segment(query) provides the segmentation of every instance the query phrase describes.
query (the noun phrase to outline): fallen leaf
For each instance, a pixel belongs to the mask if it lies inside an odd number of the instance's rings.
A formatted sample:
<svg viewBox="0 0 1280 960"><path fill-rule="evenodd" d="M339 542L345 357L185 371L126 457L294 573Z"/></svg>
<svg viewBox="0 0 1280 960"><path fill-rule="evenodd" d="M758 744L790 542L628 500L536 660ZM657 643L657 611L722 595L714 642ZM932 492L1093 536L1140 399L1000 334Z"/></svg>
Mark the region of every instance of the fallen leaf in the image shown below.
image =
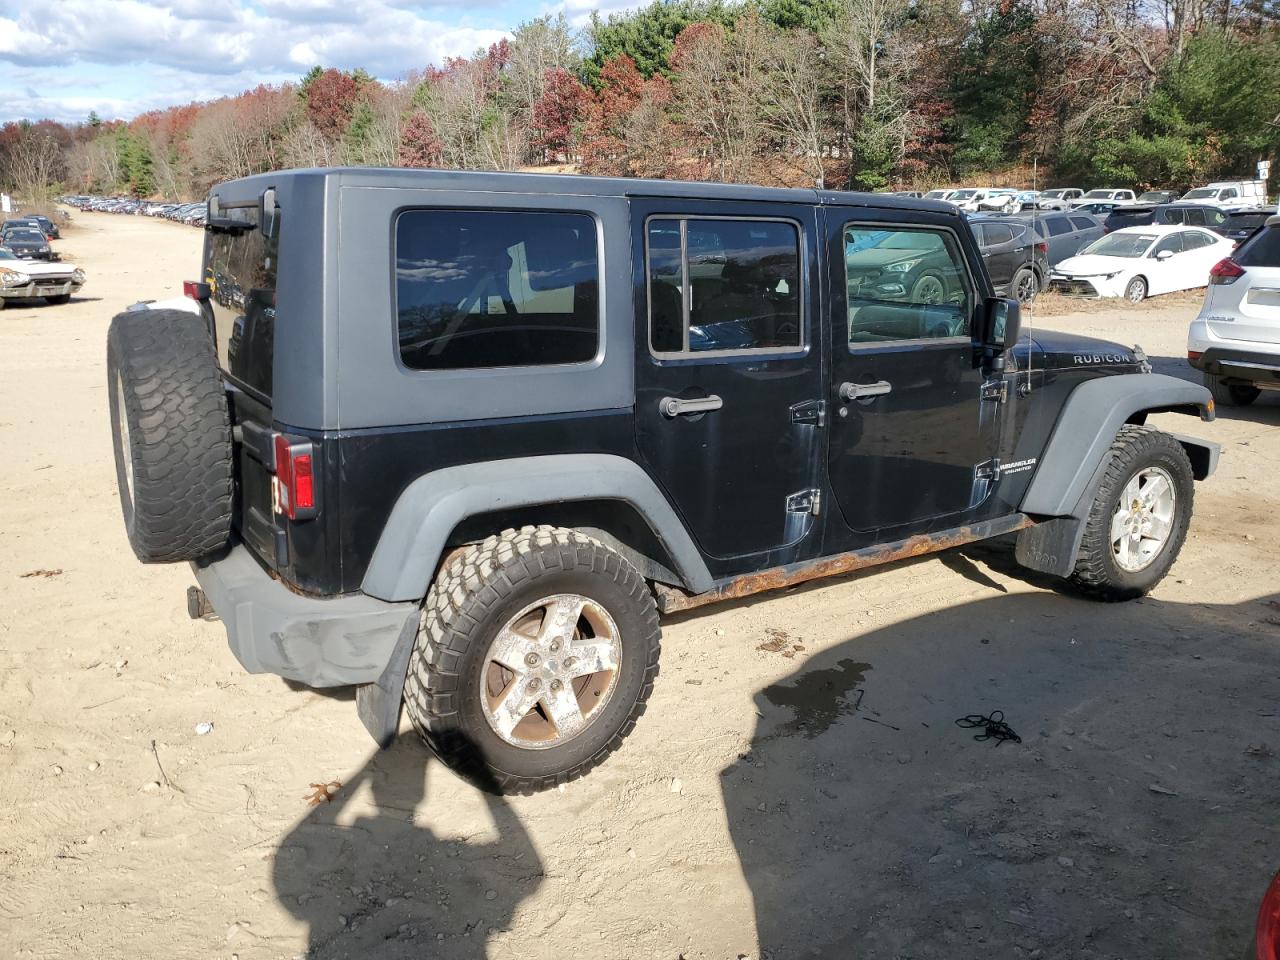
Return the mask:
<svg viewBox="0 0 1280 960"><path fill-rule="evenodd" d="M50 578L58 576L63 573L62 569L37 569L20 574L20 578L31 578L35 577Z"/></svg>
<svg viewBox="0 0 1280 960"><path fill-rule="evenodd" d="M339 780L326 783L310 783L309 786L313 788L314 792L304 797L308 802L308 806L317 806L323 803L331 802L332 798L340 791L343 785Z"/></svg>

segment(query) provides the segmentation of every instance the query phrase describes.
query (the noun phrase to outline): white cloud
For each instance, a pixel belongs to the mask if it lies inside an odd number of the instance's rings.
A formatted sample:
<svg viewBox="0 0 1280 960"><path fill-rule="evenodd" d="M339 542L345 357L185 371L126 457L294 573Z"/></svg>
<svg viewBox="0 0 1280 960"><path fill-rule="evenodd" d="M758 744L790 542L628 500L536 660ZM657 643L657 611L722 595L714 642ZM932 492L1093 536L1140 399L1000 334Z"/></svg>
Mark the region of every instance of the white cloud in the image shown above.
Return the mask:
<svg viewBox="0 0 1280 960"><path fill-rule="evenodd" d="M30 86L42 95L0 97L0 120L48 115L57 118L83 116L88 103L102 115L131 115L185 99L209 99L267 82L294 78L313 65L346 69L361 67L384 79L393 79L453 56L467 55L502 38L506 31L436 21L399 0L171 0L28 0L15 9L7 4L0 18L0 63L9 63L26 77L23 83L6 84L12 90ZM69 75L82 79L96 67L122 71L105 90L97 84L83 82L54 91L44 78ZM127 85L120 78L133 79L147 93L132 99L116 94Z"/></svg>

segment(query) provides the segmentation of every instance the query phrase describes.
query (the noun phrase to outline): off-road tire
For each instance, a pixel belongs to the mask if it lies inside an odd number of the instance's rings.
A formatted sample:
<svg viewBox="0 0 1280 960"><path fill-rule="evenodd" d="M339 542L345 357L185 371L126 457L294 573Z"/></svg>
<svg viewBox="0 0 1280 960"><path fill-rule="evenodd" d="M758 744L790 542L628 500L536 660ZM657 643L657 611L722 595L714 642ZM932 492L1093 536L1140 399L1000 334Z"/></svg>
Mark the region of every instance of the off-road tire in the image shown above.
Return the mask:
<svg viewBox="0 0 1280 960"><path fill-rule="evenodd" d="M1204 377L1204 384L1210 391L1216 404L1226 406L1248 406L1258 399L1261 392L1260 388L1247 384L1235 384L1226 382L1220 377L1205 372Z"/></svg>
<svg viewBox="0 0 1280 960"><path fill-rule="evenodd" d="M490 792L529 794L577 779L604 761L624 740L644 712L658 672L660 631L655 600L640 572L619 554L578 531L547 526L531 526L494 535L453 558L436 578L427 595L405 685L406 712L426 745L449 767ZM571 591L604 605L616 623L622 640L617 683L600 715L581 733L561 745L537 750L514 746L498 736L485 718L480 695L480 677L494 636L515 613L542 596Z"/></svg>
<svg viewBox="0 0 1280 960"><path fill-rule="evenodd" d="M63 305L69 302L71 298L71 294L60 294L58 295L49 295L45 297L46 302L51 305Z"/></svg>
<svg viewBox="0 0 1280 960"><path fill-rule="evenodd" d="M214 553L227 544L231 529L233 494L233 454L228 404L216 363L213 343L205 320L197 314L176 310L122 312L111 321L107 347L108 393L117 480L128 538L137 556L144 564L196 560ZM121 402L128 430L128 447L121 436ZM126 466L132 466L132 496Z"/></svg>
<svg viewBox="0 0 1280 960"><path fill-rule="evenodd" d="M1120 428L1110 449L1110 457L1091 509L1071 580L1080 591L1095 599L1110 602L1130 600L1146 595L1165 575L1176 560L1185 539L1193 509L1194 479L1190 461L1182 445L1172 437L1149 426L1125 425ZM1111 522L1126 484L1135 474L1150 466L1160 466L1173 479L1175 498L1172 528L1160 554L1144 569L1134 572L1123 570L1115 560L1111 542Z"/></svg>

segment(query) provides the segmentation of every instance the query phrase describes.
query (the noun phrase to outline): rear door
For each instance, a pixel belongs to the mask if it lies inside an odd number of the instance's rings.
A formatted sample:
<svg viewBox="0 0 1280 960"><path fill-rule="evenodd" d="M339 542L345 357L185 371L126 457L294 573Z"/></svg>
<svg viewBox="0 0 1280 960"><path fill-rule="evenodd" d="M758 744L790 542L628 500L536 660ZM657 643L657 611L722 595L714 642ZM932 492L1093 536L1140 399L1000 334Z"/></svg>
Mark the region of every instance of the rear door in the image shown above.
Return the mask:
<svg viewBox="0 0 1280 960"><path fill-rule="evenodd" d="M1232 257L1246 272L1230 284L1215 284L1210 286L1204 314L1209 317L1207 325L1214 336L1226 339L1280 345L1280 227L1270 226L1262 229L1236 251Z"/></svg>
<svg viewBox="0 0 1280 960"><path fill-rule="evenodd" d="M978 237L983 258L993 285L1002 291L1007 289L1012 280L1013 274L1026 259L1026 245L1016 242L1015 231L1009 224L989 222L981 222L979 226ZM1018 236L1024 233L1019 229Z"/></svg>
<svg viewBox="0 0 1280 960"><path fill-rule="evenodd" d="M820 465L821 385L813 322L818 306L816 213L810 205L732 203L657 198L631 201L637 316L635 432L642 459L663 487L704 552L717 559L737 558L795 546L816 527Z"/></svg>
<svg viewBox="0 0 1280 960"><path fill-rule="evenodd" d="M833 207L824 210L831 342L828 393L836 413L831 417L828 474L843 520L862 542L880 542L959 524L984 502L991 490L990 460L994 455L999 404L982 400L983 380L970 335L980 288L969 268L961 236L948 226L901 221L889 210L852 210ZM923 268L941 281L943 297L925 299L917 294L921 286L894 282L894 276ZM909 260L885 255L886 250L911 251Z"/></svg>

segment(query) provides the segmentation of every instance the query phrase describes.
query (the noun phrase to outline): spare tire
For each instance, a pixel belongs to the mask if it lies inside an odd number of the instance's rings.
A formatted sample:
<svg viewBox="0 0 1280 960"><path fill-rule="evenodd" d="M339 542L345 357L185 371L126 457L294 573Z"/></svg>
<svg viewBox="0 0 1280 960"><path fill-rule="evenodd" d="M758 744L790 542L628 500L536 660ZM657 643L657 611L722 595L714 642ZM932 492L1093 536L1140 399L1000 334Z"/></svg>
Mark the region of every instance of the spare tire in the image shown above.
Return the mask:
<svg viewBox="0 0 1280 960"><path fill-rule="evenodd" d="M216 364L213 342L205 318L182 310L140 310L118 314L111 323L107 346L108 392L118 487L129 541L142 563L159 563L195 560L214 553L227 544L231 529L233 493L233 455L228 403Z"/></svg>

